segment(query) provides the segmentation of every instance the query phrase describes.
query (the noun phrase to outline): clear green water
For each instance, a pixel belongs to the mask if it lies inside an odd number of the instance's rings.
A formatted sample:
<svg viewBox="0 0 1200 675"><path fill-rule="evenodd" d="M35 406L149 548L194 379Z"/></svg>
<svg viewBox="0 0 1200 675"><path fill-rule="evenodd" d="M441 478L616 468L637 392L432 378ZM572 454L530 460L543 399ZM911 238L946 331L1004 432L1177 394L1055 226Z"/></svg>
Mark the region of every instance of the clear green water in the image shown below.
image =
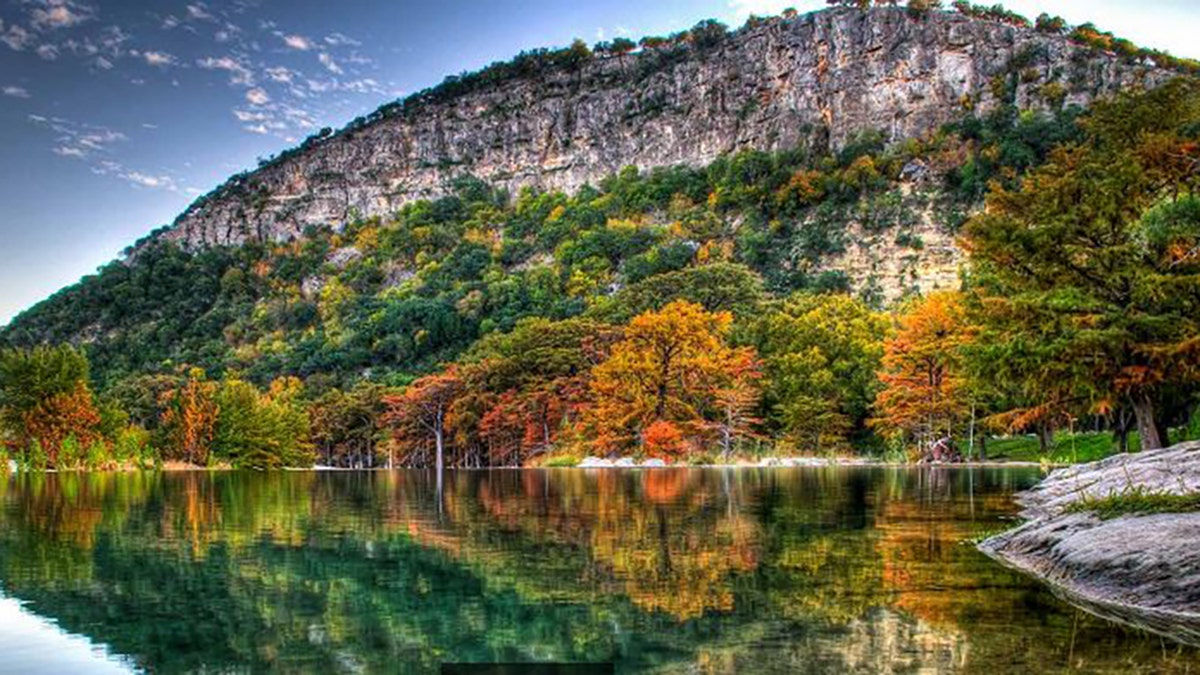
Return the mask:
<svg viewBox="0 0 1200 675"><path fill-rule="evenodd" d="M140 668L158 671L436 672L442 661L615 662L618 672L692 673L845 672L1200 672L1197 652L1092 617L1064 604L1036 583L978 554L968 540L1008 525L1015 509L1010 495L1038 480L1038 470L829 468L825 469L594 471L580 470L449 472L440 499L431 474L415 471L344 473L218 473L18 475L0 481L0 671L25 673Z"/></svg>

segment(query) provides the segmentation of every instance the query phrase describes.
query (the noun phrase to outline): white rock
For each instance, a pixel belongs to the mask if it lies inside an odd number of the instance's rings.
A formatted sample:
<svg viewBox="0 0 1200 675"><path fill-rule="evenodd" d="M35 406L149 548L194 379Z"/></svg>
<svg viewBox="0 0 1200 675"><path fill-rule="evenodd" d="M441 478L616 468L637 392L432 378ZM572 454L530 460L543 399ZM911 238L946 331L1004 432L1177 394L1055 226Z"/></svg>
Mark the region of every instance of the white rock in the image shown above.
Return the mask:
<svg viewBox="0 0 1200 675"><path fill-rule="evenodd" d="M595 457L586 457L576 465L580 468L609 468L613 466L613 462L607 459Z"/></svg>
<svg viewBox="0 0 1200 675"><path fill-rule="evenodd" d="M666 462L660 459L655 458L651 458L644 461L642 464L643 467L652 468L659 468L667 466Z"/></svg>

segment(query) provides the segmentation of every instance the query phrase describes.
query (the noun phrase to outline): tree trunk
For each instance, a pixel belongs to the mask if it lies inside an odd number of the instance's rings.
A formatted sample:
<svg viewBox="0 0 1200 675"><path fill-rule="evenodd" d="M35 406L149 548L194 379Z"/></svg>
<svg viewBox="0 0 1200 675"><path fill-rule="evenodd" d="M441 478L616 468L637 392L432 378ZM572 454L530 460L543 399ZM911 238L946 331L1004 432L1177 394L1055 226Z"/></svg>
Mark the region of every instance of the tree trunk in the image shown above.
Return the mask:
<svg viewBox="0 0 1200 675"><path fill-rule="evenodd" d="M1141 448L1144 451L1162 448L1163 444L1155 418L1153 403L1148 395L1143 394L1133 399L1132 404L1134 412L1136 416Z"/></svg>
<svg viewBox="0 0 1200 675"><path fill-rule="evenodd" d="M440 480L444 467L444 417L442 412L438 411L435 424L436 460L436 470Z"/></svg>
<svg viewBox="0 0 1200 675"><path fill-rule="evenodd" d="M985 432L979 435L979 439L978 462L987 462L987 451L986 447L987 437L986 429Z"/></svg>
<svg viewBox="0 0 1200 675"><path fill-rule="evenodd" d="M1047 455L1053 446L1053 429L1050 424L1043 423L1038 426L1038 436L1040 449L1042 455Z"/></svg>
<svg viewBox="0 0 1200 675"><path fill-rule="evenodd" d="M971 415L968 434L969 436L967 456L967 460L970 461L974 455L975 435L976 410L975 403L972 403L971 410Z"/></svg>

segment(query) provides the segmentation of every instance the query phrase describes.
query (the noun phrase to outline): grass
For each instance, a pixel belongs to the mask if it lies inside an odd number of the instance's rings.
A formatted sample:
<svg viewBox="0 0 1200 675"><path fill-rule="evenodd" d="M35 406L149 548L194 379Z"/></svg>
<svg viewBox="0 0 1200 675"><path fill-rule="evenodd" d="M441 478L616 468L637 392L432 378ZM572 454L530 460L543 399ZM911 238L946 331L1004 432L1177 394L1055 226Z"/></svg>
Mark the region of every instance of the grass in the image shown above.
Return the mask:
<svg viewBox="0 0 1200 675"><path fill-rule="evenodd" d="M1068 464L1094 462L1119 453L1119 449L1111 432L1093 432L1069 433L1064 431L1055 434L1053 445L1046 454L1042 453L1039 442L1035 436L1027 435L988 439L987 452L989 460L1044 462L1054 464ZM1200 425L1193 424L1192 428L1171 429L1168 446L1200 437ZM1138 452L1140 445L1139 435L1134 431L1129 434L1128 445L1131 452Z"/></svg>
<svg viewBox="0 0 1200 675"><path fill-rule="evenodd" d="M1055 435L1054 442L1048 453L1043 454L1037 438L1033 436L1018 436L989 440L987 446L988 458L998 460L1039 462L1043 460L1058 464L1082 463L1096 461L1118 453L1119 449L1111 433L1105 432L1070 433L1062 432ZM1129 448L1134 451L1138 448L1139 440L1136 433L1130 433Z"/></svg>
<svg viewBox="0 0 1200 675"><path fill-rule="evenodd" d="M548 458L541 466L545 468L568 468L577 466L581 462L579 458L569 455L559 455Z"/></svg>
<svg viewBox="0 0 1200 675"><path fill-rule="evenodd" d="M1108 520L1126 515L1145 515L1167 513L1184 513L1200 511L1200 493L1179 494L1151 491L1139 487L1101 497L1086 497L1069 505L1065 511L1069 513L1077 513L1088 512L1093 513L1103 520Z"/></svg>

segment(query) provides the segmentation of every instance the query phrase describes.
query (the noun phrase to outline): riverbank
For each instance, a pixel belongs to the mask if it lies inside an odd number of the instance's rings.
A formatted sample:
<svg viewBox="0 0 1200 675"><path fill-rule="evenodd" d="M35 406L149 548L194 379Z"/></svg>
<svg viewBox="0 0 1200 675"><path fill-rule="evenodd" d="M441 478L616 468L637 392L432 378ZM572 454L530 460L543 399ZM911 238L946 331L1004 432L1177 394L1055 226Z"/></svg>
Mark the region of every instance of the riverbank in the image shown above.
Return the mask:
<svg viewBox="0 0 1200 675"><path fill-rule="evenodd" d="M867 467L908 468L1009 468L1058 466L1029 461L996 461L947 463L929 463L895 462L866 458L844 457L825 458L809 457L775 457L756 460L736 460L724 463L669 463L655 459L640 461L629 458L611 460L590 457L575 463L547 464L536 466L469 467L447 467L452 470L497 470L552 469L632 469L687 468L740 468ZM205 466L169 460L157 465L141 465L127 464L94 468L46 469L19 469L14 466L7 467L7 473L122 473L142 471L182 472L195 471L230 471L236 468L227 463ZM415 467L346 467L315 465L310 467L282 467L277 470L292 471L383 471ZM0 475L4 475L5 469L0 466Z"/></svg>
<svg viewBox="0 0 1200 675"><path fill-rule="evenodd" d="M649 459L640 462L632 458L624 457L613 460L603 458L587 457L572 465L549 465L541 468L579 468L583 469L630 468L758 468L839 467L943 467L978 468L1042 466L1037 462L1015 461L997 461L921 464L909 462L892 462L876 459L856 457L771 457L754 460L734 460L727 462L696 464L679 463L671 464L658 459Z"/></svg>
<svg viewBox="0 0 1200 675"><path fill-rule="evenodd" d="M1034 488L1017 496L1025 524L982 542L979 549L998 561L1044 580L1061 596L1100 616L1164 635L1200 647L1200 512L1164 513L1161 505L1188 503L1177 496L1200 494L1200 442L1191 442L1156 451L1116 456L1101 461L1056 470Z"/></svg>

